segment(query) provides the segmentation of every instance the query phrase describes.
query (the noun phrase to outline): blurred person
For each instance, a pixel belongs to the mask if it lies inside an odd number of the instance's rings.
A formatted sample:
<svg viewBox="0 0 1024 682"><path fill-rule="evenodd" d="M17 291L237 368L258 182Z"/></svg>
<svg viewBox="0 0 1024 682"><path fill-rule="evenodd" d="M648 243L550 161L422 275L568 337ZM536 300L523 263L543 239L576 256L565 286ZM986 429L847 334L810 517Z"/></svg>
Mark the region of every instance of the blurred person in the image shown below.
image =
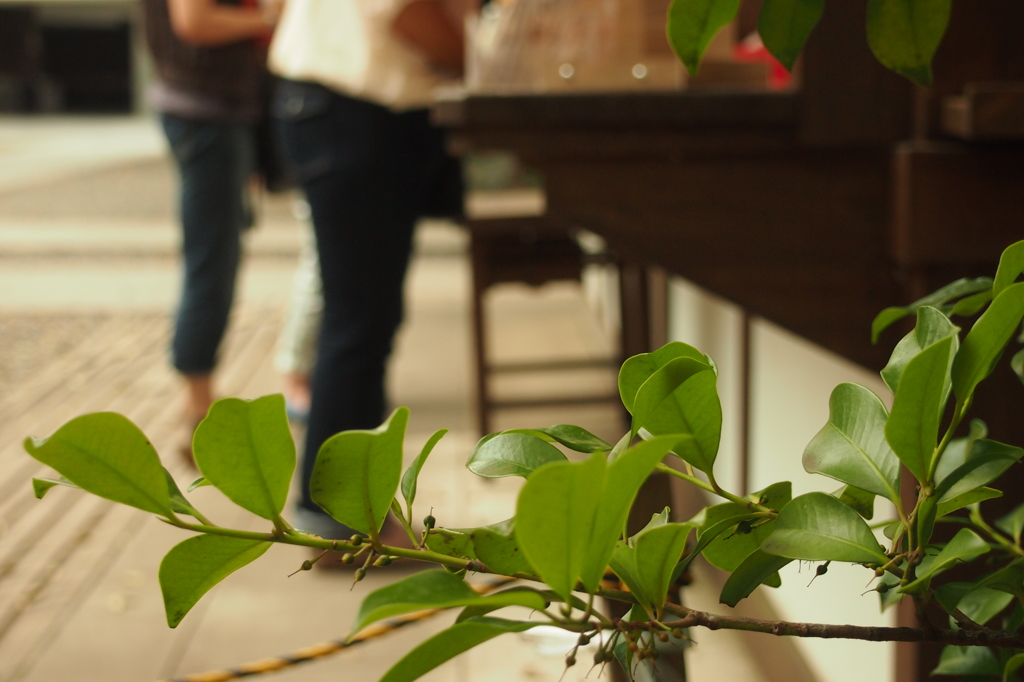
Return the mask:
<svg viewBox="0 0 1024 682"><path fill-rule="evenodd" d="M174 368L183 376L187 392L184 420L187 432L181 443L181 454L192 463L191 438L195 428L205 416L214 398L212 376L232 305L241 250L240 235L252 218L246 190L255 170L256 152L255 128L263 110L266 46L281 10L283 0L143 0L146 37L155 61L157 80L149 95L158 112L180 175L180 215L183 232L184 279L171 349Z"/></svg>
<svg viewBox="0 0 1024 682"><path fill-rule="evenodd" d="M329 437L343 430L376 428L386 416L385 368L403 313L403 285L412 245L413 226L420 215L436 211L439 182L452 166L444 151L442 131L429 123L427 108L437 85L461 73L463 60L462 24L436 0L288 0L270 51L270 70L281 78L271 110L282 131L283 149L309 205L316 237L324 302L302 469L302 495L294 519L297 527L330 538L346 538L354 532L331 519L310 499L309 484L318 449ZM394 525L385 527L385 543L398 542Z"/></svg>

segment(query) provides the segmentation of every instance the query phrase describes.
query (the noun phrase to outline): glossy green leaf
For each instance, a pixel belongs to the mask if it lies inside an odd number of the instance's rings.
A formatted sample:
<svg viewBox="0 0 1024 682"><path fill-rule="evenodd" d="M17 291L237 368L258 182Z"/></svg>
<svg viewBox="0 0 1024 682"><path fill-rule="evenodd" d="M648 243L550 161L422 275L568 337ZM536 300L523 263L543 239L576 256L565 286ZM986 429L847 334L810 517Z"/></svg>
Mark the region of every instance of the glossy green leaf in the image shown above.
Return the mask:
<svg viewBox="0 0 1024 682"><path fill-rule="evenodd" d="M766 48L788 71L792 69L810 34L822 16L825 0L765 0L760 12L758 24L758 32Z"/></svg>
<svg viewBox="0 0 1024 682"><path fill-rule="evenodd" d="M1018 679L1016 673L1024 664L1024 653L1018 653L1011 657L1006 662L1002 678L1003 682L1012 682Z"/></svg>
<svg viewBox="0 0 1024 682"><path fill-rule="evenodd" d="M734 608L743 599L747 597L760 585L765 583L782 568L791 563L792 559L771 555L759 549L746 557L740 565L731 573L722 590L720 597L720 602Z"/></svg>
<svg viewBox="0 0 1024 682"><path fill-rule="evenodd" d="M973 279L961 279L943 287L905 307L893 307L883 310L875 319L872 324L872 343L876 343L879 335L890 325L907 316L916 314L917 310L923 306L942 307L951 302L962 297L990 291L992 286L992 279L986 277Z"/></svg>
<svg viewBox="0 0 1024 682"><path fill-rule="evenodd" d="M930 674L934 676L959 675L1000 676L1002 672L1001 666L992 650L986 647L979 646L973 647L961 647L950 645L943 648L939 664Z"/></svg>
<svg viewBox="0 0 1024 682"><path fill-rule="evenodd" d="M698 73L701 60L711 41L719 30L735 18L740 4L740 0L673 0L669 8L667 31L668 40L676 54L684 64L691 76Z"/></svg>
<svg viewBox="0 0 1024 682"><path fill-rule="evenodd" d="M831 394L829 421L809 443L803 454L803 467L810 473L818 473L892 500L899 500L899 460L886 441L885 434L887 413L880 399L870 389L851 383L838 384Z"/></svg>
<svg viewBox="0 0 1024 682"><path fill-rule="evenodd" d="M710 543L718 537L727 532L731 532L739 523L756 518L753 512L748 512L738 516L729 516L709 526L703 528L699 533L697 542L689 554L680 561L673 574L673 580L689 567L689 565L697 556L701 554ZM702 523L700 513L690 523Z"/></svg>
<svg viewBox="0 0 1024 682"><path fill-rule="evenodd" d="M476 557L486 566L492 570L505 575L513 575L518 573L535 574L536 570L529 562L520 547L514 533L514 519L510 519L504 522L474 529L469 533Z"/></svg>
<svg viewBox="0 0 1024 682"><path fill-rule="evenodd" d="M993 298L1012 285L1024 271L1024 240L1015 243L1006 248L1001 255L995 278L992 287Z"/></svg>
<svg viewBox="0 0 1024 682"><path fill-rule="evenodd" d="M937 507L937 517L942 517L961 509L980 502L1001 497L1003 493L1001 491L987 487L981 487L961 494L954 497L945 502L940 502Z"/></svg>
<svg viewBox="0 0 1024 682"><path fill-rule="evenodd" d="M932 306L921 306L917 312L917 322L915 328L896 345L888 363L880 374L890 391L895 394L898 387L899 380L907 364L923 350L940 341L959 332L959 328L952 324L947 316Z"/></svg>
<svg viewBox="0 0 1024 682"><path fill-rule="evenodd" d="M1014 596L1024 604L1024 559L1017 559L1004 567L984 577L976 583L976 588L988 588L1008 593Z"/></svg>
<svg viewBox="0 0 1024 682"><path fill-rule="evenodd" d="M603 455L596 453L581 462L556 462L541 468L529 478L518 496L515 535L529 562L536 568L544 582L565 599L570 598L590 549L589 541L605 478L606 463Z"/></svg>
<svg viewBox="0 0 1024 682"><path fill-rule="evenodd" d="M356 616L352 631L356 633L373 623L386 618L422 610L461 607L473 605L482 606L520 606L541 610L546 607L546 600L538 592L531 590L522 590L498 592L483 596L474 591L463 579L443 570L430 570L416 573L399 581L373 591L365 597Z"/></svg>
<svg viewBox="0 0 1024 682"><path fill-rule="evenodd" d="M80 487L63 477L57 479L41 478L32 478L32 483L34 495L37 499L42 499L49 490L56 486L64 486L78 489Z"/></svg>
<svg viewBox="0 0 1024 682"><path fill-rule="evenodd" d="M909 594L920 594L929 586L932 578L960 563L969 562L989 552L990 548L986 542L971 530L964 528L959 531L946 545L928 566L927 570L919 570L915 581L901 588L902 592Z"/></svg>
<svg viewBox="0 0 1024 682"><path fill-rule="evenodd" d="M475 617L456 624L423 642L401 659L381 678L380 682L411 682L458 655L497 636L512 632L521 632L543 624L542 622L522 622L486 617Z"/></svg>
<svg viewBox="0 0 1024 682"><path fill-rule="evenodd" d="M190 484L187 488L187 492L191 492L198 488L213 485L204 477L199 477Z"/></svg>
<svg viewBox="0 0 1024 682"><path fill-rule="evenodd" d="M235 398L221 399L214 403L207 416L198 426L193 437L193 451L197 465L205 478L238 505L266 519L273 520L278 518L284 507L296 462L295 448L286 416L283 395L276 394L249 401Z"/></svg>
<svg viewBox="0 0 1024 682"><path fill-rule="evenodd" d="M489 614L504 607L500 603L495 605L481 604L476 604L464 607L456 619L457 623ZM503 593L527 591L540 596L547 602L561 602L562 598L551 590L540 590L523 585L506 589ZM573 608L582 611L586 611L586 603L574 596L571 603Z"/></svg>
<svg viewBox="0 0 1024 682"><path fill-rule="evenodd" d="M989 588L978 588L969 583L952 583L940 587L936 592L936 597L948 612L957 607L966 616L976 623L984 626L1013 602L1014 598L1011 594ZM963 591L959 596L955 593L959 591ZM954 596L950 598L951 592Z"/></svg>
<svg viewBox="0 0 1024 682"><path fill-rule="evenodd" d="M687 344L680 342L671 342L652 352L639 354L628 358L621 367L618 376L618 385L621 399L626 409L632 414L636 395L641 386L659 369L669 362L677 358L688 357L710 365L709 359L697 349Z"/></svg>
<svg viewBox="0 0 1024 682"><path fill-rule="evenodd" d="M444 435L448 433L448 429L440 429L433 434L424 445L421 451L408 468L401 479L401 491L406 502L408 515L411 520L412 512L412 506L416 496L418 476L427 459L436 445Z"/></svg>
<svg viewBox="0 0 1024 682"><path fill-rule="evenodd" d="M1024 282L1011 285L1002 291L976 322L964 340L954 363L952 373L953 389L960 405L968 404L977 385L991 373L1004 348L1019 327L1024 313Z"/></svg>
<svg viewBox="0 0 1024 682"><path fill-rule="evenodd" d="M867 34L869 46L877 59L886 67L906 77L919 85L929 85L931 81L931 60L941 41L947 27L951 10L951 0L869 0L867 11Z"/></svg>
<svg viewBox="0 0 1024 682"><path fill-rule="evenodd" d="M400 407L380 427L369 431L358 430L342 432L331 437L320 448L311 478L310 491L312 499L337 521L365 534L375 535L381 527L398 488L403 456L402 449L409 412L407 408Z"/></svg>
<svg viewBox="0 0 1024 682"><path fill-rule="evenodd" d="M643 592L654 601L648 605L659 620L664 602L672 583L674 569L682 557L692 525L679 523L668 523L647 529L636 536L634 548L636 577L643 587Z"/></svg>
<svg viewBox="0 0 1024 682"><path fill-rule="evenodd" d="M855 511L837 499L824 493L813 492L795 498L783 508L776 519L774 532L762 544L761 549L767 553L782 557L812 561L839 561L869 564L883 564L888 561L867 524Z"/></svg>
<svg viewBox="0 0 1024 682"><path fill-rule="evenodd" d="M832 495L855 511L866 520L870 520L873 518L875 494L869 492L853 486L844 486Z"/></svg>
<svg viewBox="0 0 1024 682"><path fill-rule="evenodd" d="M712 367L692 358L684 357L672 360L655 372L638 390L633 408L632 433L638 433L642 427L654 435L677 434L693 435L692 440L680 442L675 450L676 454L696 468L710 475L719 449L722 424L722 412L716 385L717 377Z"/></svg>
<svg viewBox="0 0 1024 682"><path fill-rule="evenodd" d="M537 429L511 429L503 433L521 433L531 435L550 442L557 442L577 452L587 453L598 452L609 452L613 446L581 427L561 424Z"/></svg>
<svg viewBox="0 0 1024 682"><path fill-rule="evenodd" d="M655 616L654 605L657 600L654 596L647 593L644 582L640 578L638 574L635 548L624 542L620 542L616 545L609 562L611 569L626 585L637 601L648 614L643 618L650 618Z"/></svg>
<svg viewBox="0 0 1024 682"><path fill-rule="evenodd" d="M938 431L950 384L950 365L956 350L956 336L950 336L929 346L914 357L906 366L902 374L885 430L886 439L897 456L918 480L923 482L927 480L938 440Z"/></svg>
<svg viewBox="0 0 1024 682"><path fill-rule="evenodd" d="M472 538L465 529L451 529L437 528L429 531L426 537L425 544L431 551L458 558L477 559Z"/></svg>
<svg viewBox="0 0 1024 682"><path fill-rule="evenodd" d="M1016 544L1020 544L1021 540L1022 531L1024 531L1024 504L1021 504L1016 507L1008 514L995 521L995 526L1006 533L1013 538Z"/></svg>
<svg viewBox="0 0 1024 682"><path fill-rule="evenodd" d="M990 303L993 298L993 294L991 289L989 289L964 298L956 302L948 311L949 315L972 316L981 311L984 307Z"/></svg>
<svg viewBox="0 0 1024 682"><path fill-rule="evenodd" d="M471 454L466 466L474 473L482 477L493 478L511 476L527 477L543 465L553 462L567 462L566 457L560 450L544 440L534 436L521 433L502 433L489 438L482 439Z"/></svg>
<svg viewBox="0 0 1024 682"><path fill-rule="evenodd" d="M227 576L258 558L269 549L272 543L217 535L200 535L184 541L170 550L161 563L159 571L159 581L163 596L168 625L172 628L176 627L203 595Z"/></svg>
<svg viewBox="0 0 1024 682"><path fill-rule="evenodd" d="M166 517L173 516L163 467L156 452L142 431L122 415L111 413L95 413L72 419L47 439L29 438L23 442L28 453L86 491L105 498Z"/></svg>
<svg viewBox="0 0 1024 682"><path fill-rule="evenodd" d="M774 520L766 523L762 522L755 528L748 528L749 524L739 525L730 532L723 533L710 542L703 551L703 555L709 563L727 572L733 572L752 553L758 550L764 540L770 536L774 528ZM790 482L780 482L750 496L770 508L781 511L792 498L792 487ZM720 519L745 516L751 510L740 504L729 503L709 508L705 515L705 523L701 529L701 534Z"/></svg>
<svg viewBox="0 0 1024 682"><path fill-rule="evenodd" d="M184 496L180 490L171 474L165 468L165 473L172 510L178 514L186 514L201 520L202 515Z"/></svg>
<svg viewBox="0 0 1024 682"><path fill-rule="evenodd" d="M626 526L629 512L640 488L656 466L670 450L679 450L680 444L691 440L688 436L671 435L654 438L640 443L624 452L607 467L599 498L600 502L596 510L590 535L589 548L581 569L580 579L589 592L594 592L598 588L617 540Z"/></svg>

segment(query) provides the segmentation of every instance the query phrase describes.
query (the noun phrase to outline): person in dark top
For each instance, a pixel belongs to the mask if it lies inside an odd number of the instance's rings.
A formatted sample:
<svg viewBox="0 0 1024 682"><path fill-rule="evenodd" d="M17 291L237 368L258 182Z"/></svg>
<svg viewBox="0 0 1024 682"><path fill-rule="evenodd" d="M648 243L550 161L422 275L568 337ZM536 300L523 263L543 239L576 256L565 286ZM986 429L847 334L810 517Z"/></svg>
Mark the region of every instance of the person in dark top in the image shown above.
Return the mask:
<svg viewBox="0 0 1024 682"><path fill-rule="evenodd" d="M188 391L184 417L187 434L181 445L182 455L191 462L191 435L212 404L214 393L211 379L233 300L240 250L240 234L250 220L245 191L255 168L255 127L261 115L265 73L266 46L282 6L282 0L143 0L145 33L156 64L157 80L150 93L151 102L158 111L180 174L180 211L183 236L184 280L172 344L172 363L184 379Z"/></svg>

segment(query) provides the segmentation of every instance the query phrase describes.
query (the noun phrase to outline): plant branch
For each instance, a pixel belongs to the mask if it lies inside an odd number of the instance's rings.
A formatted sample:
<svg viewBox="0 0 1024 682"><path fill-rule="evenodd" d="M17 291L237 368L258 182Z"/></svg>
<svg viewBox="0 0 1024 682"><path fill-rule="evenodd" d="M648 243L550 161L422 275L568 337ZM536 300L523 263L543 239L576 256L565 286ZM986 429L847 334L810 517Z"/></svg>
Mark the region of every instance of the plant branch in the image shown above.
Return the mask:
<svg viewBox="0 0 1024 682"><path fill-rule="evenodd" d="M986 630L944 630L901 627L878 627L770 621L738 617L730 617L699 611L689 611L680 620L663 622L671 628L703 627L713 630L726 629L796 637L831 639L846 639L882 642L923 642L927 641L962 646L987 646L1003 648L1024 648L1024 633Z"/></svg>

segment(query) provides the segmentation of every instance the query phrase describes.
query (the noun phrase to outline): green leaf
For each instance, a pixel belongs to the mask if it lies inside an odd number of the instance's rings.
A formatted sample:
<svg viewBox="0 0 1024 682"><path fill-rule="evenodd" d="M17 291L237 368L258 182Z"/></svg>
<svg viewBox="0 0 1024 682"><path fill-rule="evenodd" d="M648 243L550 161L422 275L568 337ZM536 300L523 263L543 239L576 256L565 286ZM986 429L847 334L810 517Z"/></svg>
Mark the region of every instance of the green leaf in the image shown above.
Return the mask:
<svg viewBox="0 0 1024 682"><path fill-rule="evenodd" d="M636 577L643 587L643 592L654 601L647 605L652 609L657 618L661 618L662 608L673 580L673 571L680 560L684 551L688 535L693 528L692 524L669 523L647 529L636 536L634 546L635 553Z"/></svg>
<svg viewBox="0 0 1024 682"><path fill-rule="evenodd" d="M908 363L902 374L885 430L886 439L897 456L918 480L923 483L927 480L938 439L938 431L950 384L950 365L956 350L956 336L949 336L923 350Z"/></svg>
<svg viewBox="0 0 1024 682"><path fill-rule="evenodd" d="M1014 283L1024 270L1024 240L1015 243L1006 248L1001 255L995 278L992 287L992 294L994 298Z"/></svg>
<svg viewBox="0 0 1024 682"><path fill-rule="evenodd" d="M915 581L901 588L901 592L909 594L919 594L929 587L932 577L953 567L957 564L971 561L989 552L990 548L986 542L971 530L963 528L945 546L930 564L926 570L919 571Z"/></svg>
<svg viewBox="0 0 1024 682"><path fill-rule="evenodd" d="M613 449L611 445L583 428L577 426L561 424L537 429L514 429L508 430L502 433L521 433L533 436L549 442L557 442L575 451L588 454L594 452L607 452Z"/></svg>
<svg viewBox="0 0 1024 682"><path fill-rule="evenodd" d="M917 310L923 306L941 307L961 297L990 291L992 286L992 279L986 277L974 279L961 279L943 287L905 307L893 307L883 310L875 319L872 324L872 343L877 343L878 337L882 331L895 322L909 315L916 314ZM974 314L965 312L962 314Z"/></svg>
<svg viewBox="0 0 1024 682"><path fill-rule="evenodd" d="M521 433L501 433L489 438L485 437L477 444L466 465L469 470L480 476L490 478L513 476L527 477L543 465L553 462L567 462L566 457L561 451L544 440L534 436Z"/></svg>
<svg viewBox="0 0 1024 682"><path fill-rule="evenodd" d="M1024 283L1017 283L1009 286L993 299L992 304L976 322L964 340L953 365L952 374L953 389L960 405L969 404L977 385L991 373L1004 348L1019 327L1024 313Z"/></svg>
<svg viewBox="0 0 1024 682"><path fill-rule="evenodd" d="M956 496L945 502L940 502L937 507L936 517L942 517L965 507L984 501L1001 497L1003 493L1001 491L986 487L981 487Z"/></svg>
<svg viewBox="0 0 1024 682"><path fill-rule="evenodd" d="M95 413L72 419L47 439L29 438L24 441L25 450L36 459L52 468L73 483L92 494L166 517L173 516L163 467L156 452L144 434L130 421L121 415L112 413Z"/></svg>
<svg viewBox="0 0 1024 682"><path fill-rule="evenodd" d="M673 0L669 8L667 31L668 40L676 54L684 64L691 76L697 75L701 60L711 41L719 30L735 18L740 4L740 0Z"/></svg>
<svg viewBox="0 0 1024 682"><path fill-rule="evenodd" d="M456 624L425 641L400 660L381 678L380 682L411 682L442 664L460 654L499 635L511 632L522 632L544 623L538 622L522 622L486 617L475 617Z"/></svg>
<svg viewBox="0 0 1024 682"><path fill-rule="evenodd" d="M729 516L703 529L698 535L698 541L690 553L679 562L673 574L673 580L681 574L697 556L701 554L710 543L725 532L733 529L741 522L756 518L755 514L747 512L739 516ZM696 523L702 514L698 514L690 523Z"/></svg>
<svg viewBox="0 0 1024 682"><path fill-rule="evenodd" d="M656 598L648 594L645 588L645 584L640 578L638 574L635 548L626 543L620 542L616 546L610 559L610 566L612 570L626 585L637 601L639 606L648 612L644 619L655 617L655 606Z"/></svg>
<svg viewBox="0 0 1024 682"><path fill-rule="evenodd" d="M930 675L962 675L999 676L1002 671L996 656L991 649L982 646L962 647L948 645L943 649L938 666L932 671Z"/></svg>
<svg viewBox="0 0 1024 682"><path fill-rule="evenodd" d="M168 491L173 511L178 514L184 514L192 516L198 519L202 519L202 514L184 497L170 473L165 469Z"/></svg>
<svg viewBox="0 0 1024 682"><path fill-rule="evenodd" d="M1018 653L1008 659L1005 665L1002 680L1005 682L1011 682L1017 679L1016 673L1024 664L1024 653Z"/></svg>
<svg viewBox="0 0 1024 682"><path fill-rule="evenodd" d="M818 473L895 501L899 500L899 460L884 438L888 415L880 399L870 389L851 383L838 384L831 394L829 421L809 443L803 454L803 467L810 473Z"/></svg>
<svg viewBox="0 0 1024 682"><path fill-rule="evenodd" d="M964 298L956 302L949 311L949 315L971 316L981 311L986 305L990 303L993 297L993 291L990 289Z"/></svg>
<svg viewBox="0 0 1024 682"><path fill-rule="evenodd" d="M885 564L888 560L868 526L855 511L837 499L824 493L814 492L797 497L783 508L776 519L774 531L760 548L767 553L782 557L812 561L839 561L868 564Z"/></svg>
<svg viewBox="0 0 1024 682"><path fill-rule="evenodd" d="M869 46L877 59L888 68L923 86L931 84L931 60L940 43L947 27L951 10L951 0L869 0L867 11L867 34Z"/></svg>
<svg viewBox="0 0 1024 682"><path fill-rule="evenodd" d="M970 590L960 598L955 606L965 615L977 624L985 625L1006 608L1014 599L1013 595L1000 591L988 588L974 588ZM943 586L940 591L947 586Z"/></svg>
<svg viewBox="0 0 1024 682"><path fill-rule="evenodd" d="M638 492L655 467L671 449L679 450L680 444L693 440L686 436L675 434L646 440L627 450L608 465L590 535L590 546L579 577L587 590L593 592L598 588L618 538L626 527L629 513Z"/></svg>
<svg viewBox="0 0 1024 682"><path fill-rule="evenodd" d="M1021 350L1012 356L1011 361L1011 368L1024 383L1024 350Z"/></svg>
<svg viewBox="0 0 1024 682"><path fill-rule="evenodd" d="M1024 531L1024 504L1021 504L1016 507L1008 514L995 521L996 527L1002 530L1013 538L1016 544L1020 544L1022 531Z"/></svg>
<svg viewBox="0 0 1024 682"><path fill-rule="evenodd" d="M284 507L296 461L295 449L285 412L284 397L278 394L251 400L227 398L216 401L195 431L193 449L196 463L205 478L238 505L265 519L276 520Z"/></svg>
<svg viewBox="0 0 1024 682"><path fill-rule="evenodd" d="M483 564L492 570L505 575L514 575L518 573L535 574L536 570L529 562L522 551L514 534L514 519L510 519L504 522L474 529L469 533L476 556Z"/></svg>
<svg viewBox="0 0 1024 682"><path fill-rule="evenodd" d="M49 490L56 486L64 486L78 489L80 487L63 477L57 479L41 478L32 478L32 482L34 495L37 499L42 499Z"/></svg>
<svg viewBox="0 0 1024 682"><path fill-rule="evenodd" d="M320 448L311 478L310 489L312 499L337 521L358 531L370 535L376 535L382 525L398 487L401 473L403 441L409 414L408 408L400 407L379 427L371 431L357 430L342 432L331 437Z"/></svg>
<svg viewBox="0 0 1024 682"><path fill-rule="evenodd" d="M632 414L636 395L641 386L659 369L672 360L683 357L688 357L711 365L710 360L696 348L680 342L671 342L652 352L635 355L627 359L620 368L618 379L618 385L621 399L626 409Z"/></svg>
<svg viewBox="0 0 1024 682"><path fill-rule="evenodd" d="M482 604L476 604L465 607L460 613L455 622L457 623L485 615L505 607L499 603L494 605ZM526 591L540 596L547 602L560 602L562 598L550 590L538 590L531 587L521 585L510 588L502 593ZM574 596L571 604L573 608L582 611L586 611L586 603Z"/></svg>
<svg viewBox="0 0 1024 682"><path fill-rule="evenodd" d="M975 442L987 436L987 427L984 422L978 419L972 419L969 426L969 432L966 437L954 439L949 442L936 467L935 476L936 483L941 483L947 476L966 462Z"/></svg>
<svg viewBox="0 0 1024 682"><path fill-rule="evenodd" d="M723 533L709 543L703 551L704 558L714 566L728 572L732 572L752 553L758 550L764 540L770 536L774 528L774 521L769 521L752 529L738 525L732 533ZM792 487L790 482L780 482L768 487L763 491L747 496L775 510L781 510L792 500ZM701 529L702 536L705 529L717 523L719 519L742 517L752 511L743 505L732 503L728 503L706 509L705 523Z"/></svg>
<svg viewBox="0 0 1024 682"><path fill-rule="evenodd" d="M989 574L976 583L976 588L988 588L1008 593L1014 596L1024 604L1024 560L1018 559L998 570Z"/></svg>
<svg viewBox="0 0 1024 682"><path fill-rule="evenodd" d="M401 489L403 496L406 501L408 514L411 520L412 514L412 506L416 495L418 475L433 449L443 436L448 433L448 429L440 429L433 434L424 445L420 453L410 465L403 476L401 482Z"/></svg>
<svg viewBox="0 0 1024 682"><path fill-rule="evenodd" d="M892 393L896 393L899 381L907 364L924 349L942 340L959 332L959 328L952 324L947 316L934 307L922 305L917 312L917 323L914 329L897 344L886 367L881 372L881 377Z"/></svg>
<svg viewBox="0 0 1024 682"><path fill-rule="evenodd" d="M192 482L187 488L187 492L191 492L198 488L213 485L204 477L200 477Z"/></svg>
<svg viewBox="0 0 1024 682"><path fill-rule="evenodd" d="M570 597L588 554L590 537L604 482L606 465L603 455L596 453L582 462L556 462L541 468L528 478L518 497L515 535L528 560L538 571L542 579L558 594L566 599Z"/></svg>
<svg viewBox="0 0 1024 682"><path fill-rule="evenodd" d="M822 16L825 0L765 0L760 13L758 24L758 31L766 48L786 69L791 71L810 34Z"/></svg>
<svg viewBox="0 0 1024 682"><path fill-rule="evenodd" d="M628 647L628 642L625 637L620 636L615 639L615 644L613 649L613 653L617 661L624 672L628 682L634 682L635 678L633 673L636 667L633 662L633 654ZM635 622L644 620L647 616L642 608L638 605L633 605L625 618L626 622ZM636 665L644 665L643 661ZM649 672L649 668L645 668L645 672Z"/></svg>
<svg viewBox="0 0 1024 682"><path fill-rule="evenodd" d="M946 502L995 481L1014 463L1020 460L1024 454L1022 449L987 439L975 440L965 463L940 479L936 477L937 486L936 493L939 502Z"/></svg>
<svg viewBox="0 0 1024 682"><path fill-rule="evenodd" d="M376 590L367 595L360 606L352 630L355 634L372 623L394 616L429 609L443 609L468 606L496 606L500 607L516 605L539 610L546 608L546 601L542 595L532 590L520 590L499 592L484 596L477 593L461 578L443 570L430 570L416 573L401 580Z"/></svg>
<svg viewBox="0 0 1024 682"><path fill-rule="evenodd" d="M679 434L693 435L693 439L678 443L675 453L696 468L710 475L719 449L722 424L722 412L716 386L717 376L710 365L689 357L682 357L670 361L654 373L638 390L633 409L632 431L635 435L642 427L654 435Z"/></svg>
<svg viewBox="0 0 1024 682"><path fill-rule="evenodd" d="M740 565L731 573L722 590L720 597L720 602L734 608L743 599L747 597L760 585L764 583L772 576L792 561L792 559L771 555L759 549L746 557Z"/></svg>
<svg viewBox="0 0 1024 682"><path fill-rule="evenodd" d="M425 543L430 550L448 556L459 558L476 559L474 544L470 535L464 530L436 528L429 531L426 537Z"/></svg>
<svg viewBox="0 0 1024 682"><path fill-rule="evenodd" d="M873 517L875 495L872 493L853 486L846 485L832 495L840 500L845 504L855 511L866 520L871 520Z"/></svg>
<svg viewBox="0 0 1024 682"><path fill-rule="evenodd" d="M168 625L172 628L176 627L199 599L215 585L232 573L250 563L265 553L272 543L255 540L205 534L188 539L171 549L160 564L159 581L163 595Z"/></svg>

